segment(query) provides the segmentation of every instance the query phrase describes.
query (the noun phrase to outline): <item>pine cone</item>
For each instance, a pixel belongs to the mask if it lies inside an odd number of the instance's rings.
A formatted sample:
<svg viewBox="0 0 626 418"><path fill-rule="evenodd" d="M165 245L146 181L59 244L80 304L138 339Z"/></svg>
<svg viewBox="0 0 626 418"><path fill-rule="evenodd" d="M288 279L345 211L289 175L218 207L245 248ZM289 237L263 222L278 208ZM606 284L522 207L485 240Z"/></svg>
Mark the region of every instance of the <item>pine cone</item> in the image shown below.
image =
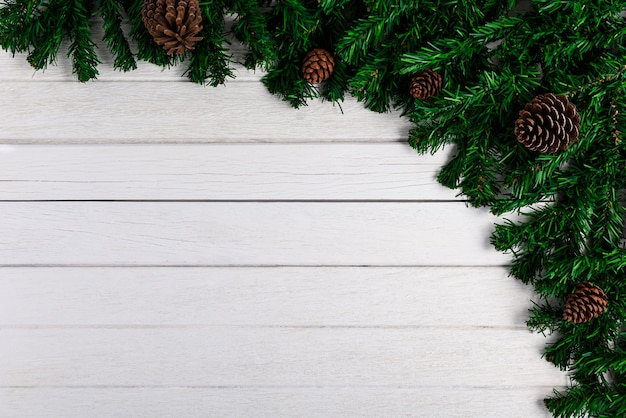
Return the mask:
<svg viewBox="0 0 626 418"><path fill-rule="evenodd" d="M608 303L607 296L601 288L590 283L579 283L576 287L575 292L567 296L563 317L566 321L578 324L579 323L586 322L599 316L605 311Z"/></svg>
<svg viewBox="0 0 626 418"><path fill-rule="evenodd" d="M580 118L575 105L569 101L566 96L556 96L551 93L535 96L531 102L526 104L525 109L519 112L519 117L515 123L515 134L519 142L532 151L554 154L561 150L566 150L568 145L578 141Z"/></svg>
<svg viewBox="0 0 626 418"><path fill-rule="evenodd" d="M334 70L335 62L334 58L330 52L320 48L315 48L306 54L303 61L302 72L305 80L312 84L317 84L323 82L331 76Z"/></svg>
<svg viewBox="0 0 626 418"><path fill-rule="evenodd" d="M187 50L192 50L196 42L203 38L198 35L202 29L201 22L202 18L198 0L144 0L141 10L142 19L145 27L156 43L163 46L168 55L178 54L182 54Z"/></svg>
<svg viewBox="0 0 626 418"><path fill-rule="evenodd" d="M443 80L442 76L438 73L429 69L419 72L412 77L409 90L412 97L416 99L420 99L425 100L440 92L442 88Z"/></svg>

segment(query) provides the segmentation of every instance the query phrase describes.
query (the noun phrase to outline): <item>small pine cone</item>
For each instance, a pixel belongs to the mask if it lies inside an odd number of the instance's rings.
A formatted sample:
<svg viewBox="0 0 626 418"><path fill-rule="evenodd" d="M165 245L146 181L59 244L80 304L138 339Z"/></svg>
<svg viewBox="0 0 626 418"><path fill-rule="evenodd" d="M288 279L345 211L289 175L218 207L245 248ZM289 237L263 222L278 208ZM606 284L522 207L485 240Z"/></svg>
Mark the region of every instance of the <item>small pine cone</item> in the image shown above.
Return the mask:
<svg viewBox="0 0 626 418"><path fill-rule="evenodd" d="M579 283L576 287L575 292L567 296L563 317L566 321L578 324L579 323L586 322L599 316L605 311L608 303L607 296L601 288L590 283Z"/></svg>
<svg viewBox="0 0 626 418"><path fill-rule="evenodd" d="M182 54L187 50L192 50L196 42L203 38L199 35L202 29L201 23L202 18L198 0L144 0L141 10L142 19L145 27L156 43L161 46L166 50L168 55L178 54Z"/></svg>
<svg viewBox="0 0 626 418"><path fill-rule="evenodd" d="M516 121L514 132L519 142L532 151L537 151L543 153L555 154L560 150L566 150L568 145L578 141L580 121L580 116L574 104L570 102L566 96L556 96L551 93L535 96L531 102L526 104L525 108L519 112L519 117Z"/></svg>
<svg viewBox="0 0 626 418"><path fill-rule="evenodd" d="M443 80L442 76L438 73L429 69L419 72L412 77L410 84L409 91L412 97L416 99L420 99L424 100L429 98L434 95L438 94L442 88Z"/></svg>
<svg viewBox="0 0 626 418"><path fill-rule="evenodd" d="M304 79L312 84L318 84L328 79L332 75L335 64L335 60L331 53L324 49L316 48L306 54L303 60L302 70Z"/></svg>

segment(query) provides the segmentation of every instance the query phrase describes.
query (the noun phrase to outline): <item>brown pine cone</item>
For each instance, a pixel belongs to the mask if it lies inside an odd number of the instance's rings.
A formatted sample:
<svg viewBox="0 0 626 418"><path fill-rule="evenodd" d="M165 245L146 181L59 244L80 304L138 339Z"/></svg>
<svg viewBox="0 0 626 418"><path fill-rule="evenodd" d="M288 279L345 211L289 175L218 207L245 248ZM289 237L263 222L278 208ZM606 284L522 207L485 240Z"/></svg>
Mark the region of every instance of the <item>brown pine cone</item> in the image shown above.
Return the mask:
<svg viewBox="0 0 626 418"><path fill-rule="evenodd" d="M328 79L333 73L335 62L334 58L331 53L324 49L320 48L315 48L306 54L303 60L302 70L304 79L312 84L318 84Z"/></svg>
<svg viewBox="0 0 626 418"><path fill-rule="evenodd" d="M410 83L409 92L413 98L425 100L440 92L442 88L443 80L442 76L438 73L429 69L419 72L413 76Z"/></svg>
<svg viewBox="0 0 626 418"><path fill-rule="evenodd" d="M535 96L531 102L526 104L525 108L519 112L519 117L516 121L514 132L519 142L532 151L555 154L560 150L566 150L568 145L578 141L580 122L580 117L574 104L570 102L566 96L556 96L551 93Z"/></svg>
<svg viewBox="0 0 626 418"><path fill-rule="evenodd" d="M599 316L605 311L608 303L607 296L601 288L590 283L579 283L576 287L575 292L567 296L563 317L566 321L578 324L579 323L586 322Z"/></svg>
<svg viewBox="0 0 626 418"><path fill-rule="evenodd" d="M201 23L202 19L198 0L144 0L141 10L142 18L145 27L156 43L163 46L168 55L181 54L188 50L192 50L196 42L203 38L199 34L202 29Z"/></svg>

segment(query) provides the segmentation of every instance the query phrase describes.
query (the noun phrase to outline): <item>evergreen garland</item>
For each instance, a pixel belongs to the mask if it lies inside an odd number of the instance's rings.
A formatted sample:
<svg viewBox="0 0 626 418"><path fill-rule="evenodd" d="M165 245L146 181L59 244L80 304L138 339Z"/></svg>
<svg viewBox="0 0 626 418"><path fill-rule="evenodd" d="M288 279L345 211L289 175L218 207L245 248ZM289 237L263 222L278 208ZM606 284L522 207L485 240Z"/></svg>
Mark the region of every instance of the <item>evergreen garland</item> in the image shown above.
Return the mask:
<svg viewBox="0 0 626 418"><path fill-rule="evenodd" d="M192 82L219 85L233 75L228 45L232 40L246 45L245 68L265 70L263 81L267 89L297 108L318 97L339 104L348 93L377 113L397 109L414 123L407 142L420 153L433 153L447 145L456 151L437 177L446 186L459 189L473 206L489 206L494 214L520 213L521 219L497 225L491 240L497 249L513 254L511 275L534 287L541 300L530 310L529 328L557 336L546 348L546 359L571 373L571 387L544 402L555 417L587 416L626 417L626 247L624 243L626 169L626 0L534 0L520 4L513 0L277 0L201 0L202 40L184 54L171 56L152 39L143 26L140 0L0 0L0 46L13 54L25 52L32 67L42 69L54 62L64 41L78 81L96 79L98 60L90 29L98 14L104 27L104 42L115 57L114 67L124 71L133 70L138 59L166 67L181 64L187 66L186 74ZM513 130L520 112L536 95L566 96L580 112L579 140L553 154L530 151L517 141ZM333 76L316 86L302 77L302 59L312 48L323 48L334 55ZM563 317L566 301L582 282L596 297L592 315L574 324ZM441 75L443 85L430 88L435 94L420 100L409 93L413 77L427 70ZM224 15L234 20L230 33L226 33ZM138 50L132 53L131 40Z"/></svg>

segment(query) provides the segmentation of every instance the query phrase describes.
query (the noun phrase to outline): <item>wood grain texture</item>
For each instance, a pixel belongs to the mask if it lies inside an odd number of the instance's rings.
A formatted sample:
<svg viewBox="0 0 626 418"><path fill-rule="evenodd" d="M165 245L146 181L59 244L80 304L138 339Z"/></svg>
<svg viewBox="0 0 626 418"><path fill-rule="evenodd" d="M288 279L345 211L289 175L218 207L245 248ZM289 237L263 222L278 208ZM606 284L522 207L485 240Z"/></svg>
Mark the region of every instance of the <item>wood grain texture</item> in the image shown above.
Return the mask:
<svg viewBox="0 0 626 418"><path fill-rule="evenodd" d="M178 145L0 145L0 200L221 200L421 200L454 200L458 192L443 187L434 180L435 174L448 158L448 152L419 156L405 143L328 143L324 144L234 144Z"/></svg>
<svg viewBox="0 0 626 418"><path fill-rule="evenodd" d="M510 261L508 256L495 251L487 239L497 219L484 209L468 209L463 203L331 202L221 202L185 204L170 202L3 202L0 206L5 221L0 226L0 265L88 264L97 265L408 265L418 266L445 265L504 265Z"/></svg>
<svg viewBox="0 0 626 418"><path fill-rule="evenodd" d="M425 384L412 387L294 387L195 388L191 387L55 388L0 388L0 400L6 407L4 418L81 417L117 418L122 417L185 418L205 418L209 416L232 417L284 417L325 418L403 417L454 418L478 417L483 418L550 418L541 400L552 393L552 388L543 386L525 387L435 387Z"/></svg>
<svg viewBox="0 0 626 418"><path fill-rule="evenodd" d="M427 384L433 387L479 386L496 387L563 384L563 374L539 356L544 339L525 330L444 328L310 327L244 327L224 326L151 328L142 327L116 328L0 329L0 387L161 386L239 387L260 386L354 387L371 386L401 387Z"/></svg>
<svg viewBox="0 0 626 418"><path fill-rule="evenodd" d="M524 330L533 293L531 288L509 278L507 267L409 267L399 268L335 267L141 268L82 267L60 268L18 268L0 268L0 327L35 328L39 327L132 326L276 326L328 327L473 328L499 328Z"/></svg>
<svg viewBox="0 0 626 418"><path fill-rule="evenodd" d="M318 100L296 111L287 103L268 93L261 83L233 83L226 88L203 87L189 83L164 83L147 81L130 85L126 83L98 82L85 84L50 82L13 82L0 85L0 114L6 115L0 135L0 143L198 143L227 142L335 142L358 141L389 142L406 141L410 123L396 112L380 114L369 111L354 99L348 99L340 106ZM366 120L368 125L356 128Z"/></svg>

